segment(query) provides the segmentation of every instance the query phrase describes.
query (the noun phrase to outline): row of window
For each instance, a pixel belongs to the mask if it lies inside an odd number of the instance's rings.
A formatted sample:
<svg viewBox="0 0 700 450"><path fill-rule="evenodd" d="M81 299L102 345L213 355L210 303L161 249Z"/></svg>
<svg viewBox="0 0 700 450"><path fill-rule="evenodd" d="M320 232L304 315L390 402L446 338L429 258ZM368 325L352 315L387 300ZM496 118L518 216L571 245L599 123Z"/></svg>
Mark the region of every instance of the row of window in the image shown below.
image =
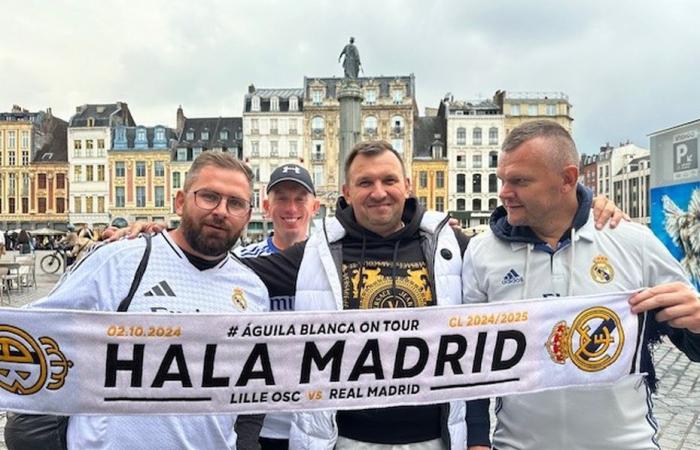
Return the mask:
<svg viewBox="0 0 700 450"><path fill-rule="evenodd" d="M17 137L18 135L16 131L6 131L6 140L4 139L2 130L0 130L0 150L5 149L17 149ZM19 133L20 139L21 149L29 149L30 145L30 135L29 131L22 131Z"/></svg>
<svg viewBox="0 0 700 450"><path fill-rule="evenodd" d="M261 110L261 98L258 96L253 96L251 102L251 111L257 112ZM280 111L280 106L279 97L273 95L270 99L270 111ZM299 111L299 106L298 97L292 95L289 99L289 111Z"/></svg>
<svg viewBox="0 0 700 450"><path fill-rule="evenodd" d="M74 165L73 168L73 182L91 182L96 181L100 182L105 181L105 165Z"/></svg>
<svg viewBox="0 0 700 450"><path fill-rule="evenodd" d="M0 214L29 214L29 197L20 197L19 209L17 206L17 200L14 196L7 199L7 205L3 204L2 199L0 199ZM62 197L58 197L55 199L54 212L59 214L66 213L66 199ZM37 212L42 214L46 213L48 209L47 207L48 201L46 197L39 197L37 200Z"/></svg>
<svg viewBox="0 0 700 450"><path fill-rule="evenodd" d="M162 186L154 186L153 191L154 199L153 206L157 208L165 207L165 188ZM135 207L140 208L146 207L146 186L135 186ZM125 188L124 186L117 186L115 189L115 202L114 207L121 208L125 207L126 203Z"/></svg>
<svg viewBox="0 0 700 450"><path fill-rule="evenodd" d="M84 158L102 157L106 157L106 149L102 148L103 149L95 149L89 148L91 149L73 149L73 158L79 158L86 157Z"/></svg>
<svg viewBox="0 0 700 450"><path fill-rule="evenodd" d="M105 213L105 196L86 196L84 197L76 196L72 198L73 209L72 207L73 213Z"/></svg>
<svg viewBox="0 0 700 450"><path fill-rule="evenodd" d="M311 92L311 98L312 104L317 106L322 104L323 100L326 96L326 94L323 88L313 88ZM368 105L372 105L376 103L378 95L377 89L366 89L364 92L364 103ZM403 89L393 89L391 92L391 97L394 104L401 104L405 98L405 93Z"/></svg>
<svg viewBox="0 0 700 450"><path fill-rule="evenodd" d="M298 133L298 121L295 117L288 120L273 119L269 119L269 124L267 119L260 120L256 118L251 118L250 121L251 134L258 134L262 131L260 125L263 124L262 132L272 134L291 134L293 135Z"/></svg>
<svg viewBox="0 0 700 450"><path fill-rule="evenodd" d="M459 127L456 131L456 145L467 145L467 130L463 127ZM488 145L498 145L499 141L499 131L497 127L490 127L489 130L489 136ZM482 144L482 130L479 126L472 129L472 145L478 146Z"/></svg>
<svg viewBox="0 0 700 450"><path fill-rule="evenodd" d="M199 132L199 140L206 141L210 140L210 134L209 130L205 129ZM185 134L186 141L194 141L196 138L196 132L192 129L188 129ZM218 139L223 141L229 139L230 134L228 130L224 129L219 131ZM234 136L237 139L241 139L241 132L236 132Z"/></svg>
<svg viewBox="0 0 700 450"><path fill-rule="evenodd" d="M428 188L428 171L419 171L419 178L418 182L419 188ZM443 171L435 171L435 188L444 188L445 182L444 184L445 178Z"/></svg>
<svg viewBox="0 0 700 450"><path fill-rule="evenodd" d="M75 139L73 142L73 150L82 150L83 148L86 150L91 150L95 147L95 143L97 149L105 149L105 139L99 139L95 140L91 139L87 139L83 140Z"/></svg>
<svg viewBox="0 0 700 450"><path fill-rule="evenodd" d="M297 141L288 141L287 146L286 153L283 151L281 156L292 157L298 157L298 145ZM269 142L269 156L276 157L280 156L280 146L278 141L274 140ZM256 157L260 156L261 144L259 141L251 141L251 156Z"/></svg>
<svg viewBox="0 0 700 450"><path fill-rule="evenodd" d="M540 115L539 110L539 104L528 104L526 110L528 116L536 116ZM545 115L549 116L553 116L557 115L557 104L547 104L544 108ZM510 115L515 116L521 115L521 104L511 104L510 109ZM525 110L525 108L522 109Z"/></svg>
<svg viewBox="0 0 700 450"><path fill-rule="evenodd" d="M165 177L165 163L162 161L153 161L153 173L154 177ZM146 169L147 165L146 161L136 161L134 165L135 171L135 177L146 177ZM126 177L126 161L116 161L114 165L115 169L115 177ZM97 181L103 181L102 179Z"/></svg>
<svg viewBox="0 0 700 450"><path fill-rule="evenodd" d="M478 153L474 153L472 156L472 169L483 169L482 158L482 154ZM498 156L498 152L489 152L488 157L488 168L497 168ZM465 168L467 167L465 154L456 154L455 165L458 168Z"/></svg>
<svg viewBox="0 0 700 450"><path fill-rule="evenodd" d="M15 166L19 165L24 166L28 166L30 162L30 153L28 149L20 151L21 158L18 162L17 156L17 152L14 150L7 150L7 161L6 166ZM0 151L0 164L3 160L4 153Z"/></svg>
<svg viewBox="0 0 700 450"><path fill-rule="evenodd" d="M482 200L476 198L472 200L471 211L482 211ZM456 200L456 211L466 211L466 199L461 198ZM487 211L492 211L497 208L498 202L498 198L489 198L488 201L488 207Z"/></svg>
<svg viewBox="0 0 700 450"><path fill-rule="evenodd" d="M20 178L14 173L8 173L5 180L0 174L0 192L5 192L5 187L8 196L15 196L18 188L17 183L21 177L20 194L21 196L25 196L29 195L30 177L29 173L22 173Z"/></svg>
<svg viewBox="0 0 700 450"><path fill-rule="evenodd" d="M374 116L366 116L363 122L363 127L366 132L376 132L378 125L378 119ZM399 115L396 115L391 118L391 132L403 132L405 122L403 117ZM325 120L320 116L314 116L311 121L311 127L312 131L323 131L325 127Z"/></svg>
<svg viewBox="0 0 700 450"><path fill-rule="evenodd" d="M482 174L472 174L472 188L471 192L476 193L482 193ZM466 174L457 174L456 181L456 193L466 193ZM488 179L488 193L498 193L498 180L495 174L489 174Z"/></svg>

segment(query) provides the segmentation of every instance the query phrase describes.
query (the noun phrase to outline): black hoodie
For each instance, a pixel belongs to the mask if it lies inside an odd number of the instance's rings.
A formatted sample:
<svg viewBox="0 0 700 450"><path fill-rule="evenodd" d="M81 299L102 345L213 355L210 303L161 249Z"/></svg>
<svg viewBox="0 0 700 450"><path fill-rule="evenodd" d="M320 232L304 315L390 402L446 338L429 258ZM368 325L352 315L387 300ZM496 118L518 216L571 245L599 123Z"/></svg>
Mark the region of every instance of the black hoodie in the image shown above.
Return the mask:
<svg viewBox="0 0 700 450"><path fill-rule="evenodd" d="M385 238L357 224L352 207L341 196L337 205L336 216L346 231L346 235L342 240L342 268L341 272L344 309L364 309L430 306L435 304L434 288L431 284L428 270L421 246L420 224L424 211L413 198L407 199L402 216L403 228ZM340 436L366 442L386 444L400 444L413 443L442 438L442 405L429 405L346 411L338 411L336 415ZM278 254L265 257L244 259L243 262L255 270L267 286L270 296L293 296L296 289L296 277L303 255L305 243L300 243ZM461 232L455 232L463 255L469 240Z"/></svg>

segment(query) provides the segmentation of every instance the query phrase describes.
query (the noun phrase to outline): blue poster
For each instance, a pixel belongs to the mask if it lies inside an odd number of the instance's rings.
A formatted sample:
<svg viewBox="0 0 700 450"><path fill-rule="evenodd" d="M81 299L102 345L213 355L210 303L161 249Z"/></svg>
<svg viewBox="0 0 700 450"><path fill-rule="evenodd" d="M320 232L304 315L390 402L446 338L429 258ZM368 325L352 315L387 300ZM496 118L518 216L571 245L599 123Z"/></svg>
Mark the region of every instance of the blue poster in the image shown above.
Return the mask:
<svg viewBox="0 0 700 450"><path fill-rule="evenodd" d="M700 182L694 182L654 188L651 189L651 230L666 246L681 263L690 276L696 288L700 290Z"/></svg>

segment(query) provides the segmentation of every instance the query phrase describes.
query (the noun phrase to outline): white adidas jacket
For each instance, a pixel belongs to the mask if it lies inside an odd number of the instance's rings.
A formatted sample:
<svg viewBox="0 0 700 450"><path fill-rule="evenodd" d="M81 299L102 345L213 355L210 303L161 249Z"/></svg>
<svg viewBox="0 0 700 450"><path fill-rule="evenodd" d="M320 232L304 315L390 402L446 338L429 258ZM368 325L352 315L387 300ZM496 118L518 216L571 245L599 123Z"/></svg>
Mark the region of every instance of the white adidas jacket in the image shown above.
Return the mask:
<svg viewBox="0 0 700 450"><path fill-rule="evenodd" d="M331 247L345 236L345 231L338 219L332 218L323 221L321 230L310 237L307 243L297 279L295 310L336 310L343 309L342 289L339 269L333 257ZM424 250L429 270L434 275L437 305L453 305L462 303L461 281L461 261L459 245L452 229L446 225L446 215L434 212L425 212L420 225L421 232L433 245L429 253ZM338 436L334 411L313 412L295 413L290 434L290 450L333 450ZM465 401L450 402L446 428L448 429L450 449L461 450L466 447ZM442 248L450 250L450 258L446 259L441 253Z"/></svg>

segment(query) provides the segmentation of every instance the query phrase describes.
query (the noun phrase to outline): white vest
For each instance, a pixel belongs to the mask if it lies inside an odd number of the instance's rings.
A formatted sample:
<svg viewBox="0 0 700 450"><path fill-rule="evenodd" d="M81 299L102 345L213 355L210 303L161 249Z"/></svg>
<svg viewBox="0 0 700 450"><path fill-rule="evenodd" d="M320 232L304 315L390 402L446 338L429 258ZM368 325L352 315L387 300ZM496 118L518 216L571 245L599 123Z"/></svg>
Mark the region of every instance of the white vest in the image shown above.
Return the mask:
<svg viewBox="0 0 700 450"><path fill-rule="evenodd" d="M343 304L340 268L342 255L333 253L339 249L340 241L346 233L341 223L333 217L322 222L319 232L313 234L307 242L297 278L295 310L343 310ZM446 225L446 214L434 212L425 212L420 225L421 234L427 238L423 249L438 305L454 305L462 303L461 280L461 270L462 260L459 245L452 229ZM290 433L290 450L333 450L338 434L335 418L335 411L295 413ZM447 423L442 426L449 434L449 448L463 450L466 446L465 401L450 402Z"/></svg>

